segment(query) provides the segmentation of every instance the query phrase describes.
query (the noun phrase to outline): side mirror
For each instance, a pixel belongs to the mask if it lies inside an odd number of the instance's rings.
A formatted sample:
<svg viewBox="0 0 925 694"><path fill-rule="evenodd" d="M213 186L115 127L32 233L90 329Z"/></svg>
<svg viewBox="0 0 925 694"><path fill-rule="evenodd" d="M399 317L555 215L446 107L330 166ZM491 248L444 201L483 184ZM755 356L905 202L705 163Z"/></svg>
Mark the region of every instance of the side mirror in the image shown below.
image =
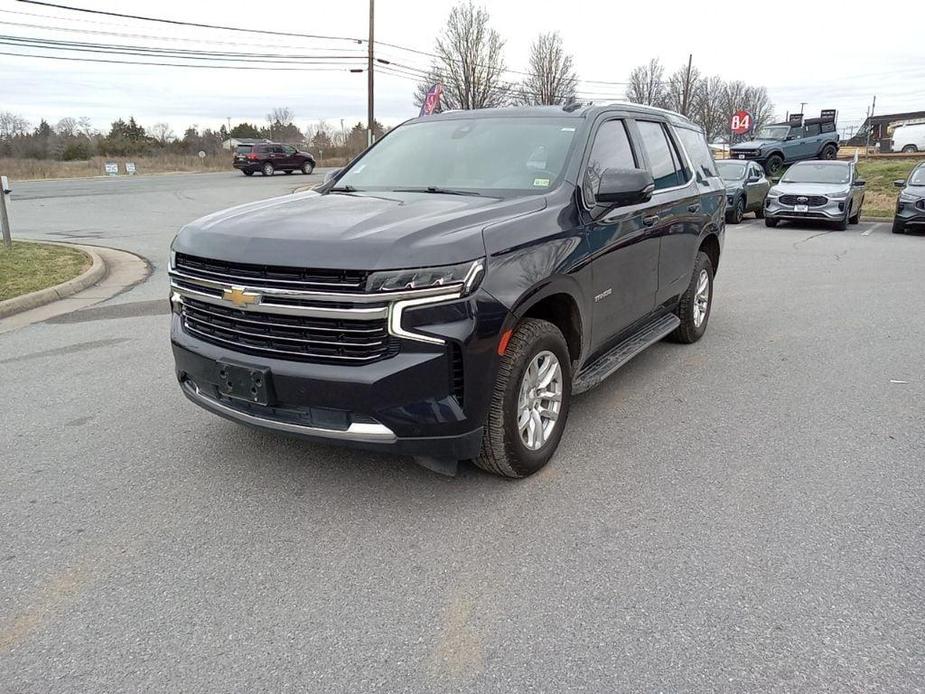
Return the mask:
<svg viewBox="0 0 925 694"><path fill-rule="evenodd" d="M895 187L900 188L904 188L906 184L906 180L894 180L893 184L894 184Z"/></svg>
<svg viewBox="0 0 925 694"><path fill-rule="evenodd" d="M648 171L640 169L606 169L603 173L594 199L598 205L609 207L620 207L643 203L649 201L655 189L655 184L651 175Z"/></svg>
<svg viewBox="0 0 925 694"><path fill-rule="evenodd" d="M341 173L342 169L338 168L339 169L334 169L325 173L323 180L323 185L327 184L331 182Z"/></svg>
<svg viewBox="0 0 925 694"><path fill-rule="evenodd" d="M856 179L853 183L854 188L855 187L862 187L866 185L866 181L862 179Z"/></svg>

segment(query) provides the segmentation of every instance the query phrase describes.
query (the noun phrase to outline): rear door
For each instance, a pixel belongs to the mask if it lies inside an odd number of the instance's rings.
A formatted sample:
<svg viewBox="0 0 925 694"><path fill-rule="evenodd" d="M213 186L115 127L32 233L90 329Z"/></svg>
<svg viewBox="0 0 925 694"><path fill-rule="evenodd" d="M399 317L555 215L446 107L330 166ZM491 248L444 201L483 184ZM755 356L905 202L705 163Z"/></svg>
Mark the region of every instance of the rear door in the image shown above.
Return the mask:
<svg viewBox="0 0 925 694"><path fill-rule="evenodd" d="M656 189L651 201L648 216L656 218L651 227L659 243L659 255L656 304L660 305L671 301L680 294L689 283L701 231L705 223L705 212L701 204L699 187L695 180L691 166L679 147L668 125L660 120L634 120L634 141L638 142L647 167L655 180Z"/></svg>
<svg viewBox="0 0 925 694"><path fill-rule="evenodd" d="M592 350L599 350L653 311L658 284L658 245L657 230L653 224L658 218L649 203L616 208L595 221L591 216L596 191L602 174L607 169L645 168L644 161L631 145L626 119L604 115L597 125L584 169L581 196L585 208L582 215L590 249L594 296L592 327Z"/></svg>

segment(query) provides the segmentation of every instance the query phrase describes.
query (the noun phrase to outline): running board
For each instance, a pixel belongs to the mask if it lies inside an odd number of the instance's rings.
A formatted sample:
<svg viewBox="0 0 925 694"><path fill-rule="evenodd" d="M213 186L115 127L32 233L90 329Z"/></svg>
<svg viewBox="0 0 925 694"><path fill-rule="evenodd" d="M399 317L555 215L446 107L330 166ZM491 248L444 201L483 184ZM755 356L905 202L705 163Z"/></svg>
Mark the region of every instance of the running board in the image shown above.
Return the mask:
<svg viewBox="0 0 925 694"><path fill-rule="evenodd" d="M645 328L624 340L586 366L576 377L572 389L573 394L583 393L598 385L633 358L648 347L664 338L676 329L680 324L679 318L673 314L667 314L648 324Z"/></svg>

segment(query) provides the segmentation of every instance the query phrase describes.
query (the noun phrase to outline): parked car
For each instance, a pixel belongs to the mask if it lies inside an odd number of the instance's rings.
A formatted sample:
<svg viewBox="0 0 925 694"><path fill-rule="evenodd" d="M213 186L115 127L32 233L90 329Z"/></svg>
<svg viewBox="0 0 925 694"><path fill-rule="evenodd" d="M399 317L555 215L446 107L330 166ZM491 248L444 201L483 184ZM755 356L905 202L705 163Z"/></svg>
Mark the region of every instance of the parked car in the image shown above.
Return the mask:
<svg viewBox="0 0 925 694"><path fill-rule="evenodd" d="M758 161L770 176L779 176L787 164L808 159L833 160L837 158L839 138L834 118L827 117L806 120L802 125L779 123L766 126L759 129L753 140L733 145L730 149L730 159Z"/></svg>
<svg viewBox="0 0 925 694"><path fill-rule="evenodd" d="M925 228L925 161L915 167L906 180L895 180L894 184L901 189L897 201L897 206L892 229L893 233L905 233L909 227L921 229Z"/></svg>
<svg viewBox="0 0 925 694"><path fill-rule="evenodd" d="M172 348L181 391L198 406L231 420L281 432L422 457L447 471L466 458L503 477L523 477L539 470L555 452L566 424L572 395L593 388L645 348L666 337L685 344L698 341L707 329L724 236L725 193L701 129L679 114L637 105L573 106L458 111L412 120L395 129L317 189L216 213L182 228L171 247Z"/></svg>
<svg viewBox="0 0 925 694"><path fill-rule="evenodd" d="M725 184L727 200L726 213L726 223L737 224L741 222L745 213L753 211L758 219L763 217L766 196L771 186L763 170L757 163L732 160L717 161L717 169Z"/></svg>
<svg viewBox="0 0 925 694"><path fill-rule="evenodd" d="M849 223L856 224L860 220L865 192L865 181L858 178L855 163L843 161L800 162L790 167L778 184L774 185L768 193L765 210L765 222L768 227L776 227L781 220L796 221L810 220L834 222L839 231L847 229Z"/></svg>
<svg viewBox="0 0 925 694"><path fill-rule="evenodd" d="M241 170L245 175L250 176L259 171L263 176L271 176L277 171L283 171L288 174L294 171L300 171L308 176L312 173L316 164L314 157L308 152L300 151L294 146L276 143L238 145L235 149L233 164L234 168Z"/></svg>
<svg viewBox="0 0 925 694"><path fill-rule="evenodd" d="M893 143L892 148L894 152L912 153L919 152L925 152L925 123L917 123L919 124L904 125L896 127L893 132L892 139Z"/></svg>

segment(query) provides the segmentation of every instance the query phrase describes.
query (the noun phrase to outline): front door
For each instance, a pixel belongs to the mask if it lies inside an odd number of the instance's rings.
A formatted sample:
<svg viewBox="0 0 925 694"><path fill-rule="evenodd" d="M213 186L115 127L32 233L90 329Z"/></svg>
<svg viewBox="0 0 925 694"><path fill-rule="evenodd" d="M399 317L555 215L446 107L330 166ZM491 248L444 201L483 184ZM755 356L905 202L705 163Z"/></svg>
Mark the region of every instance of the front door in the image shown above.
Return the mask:
<svg viewBox="0 0 925 694"><path fill-rule="evenodd" d="M607 169L644 168L642 161L633 151L624 120L617 118L602 121L598 126L585 170L582 192L586 209L584 213L586 231L592 259L593 303L592 349L599 349L653 311L658 284L658 214L647 204L618 208L598 219L592 219L589 211L594 207L594 195L603 172Z"/></svg>

